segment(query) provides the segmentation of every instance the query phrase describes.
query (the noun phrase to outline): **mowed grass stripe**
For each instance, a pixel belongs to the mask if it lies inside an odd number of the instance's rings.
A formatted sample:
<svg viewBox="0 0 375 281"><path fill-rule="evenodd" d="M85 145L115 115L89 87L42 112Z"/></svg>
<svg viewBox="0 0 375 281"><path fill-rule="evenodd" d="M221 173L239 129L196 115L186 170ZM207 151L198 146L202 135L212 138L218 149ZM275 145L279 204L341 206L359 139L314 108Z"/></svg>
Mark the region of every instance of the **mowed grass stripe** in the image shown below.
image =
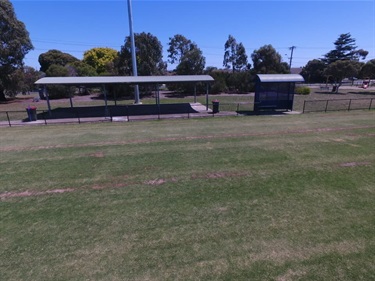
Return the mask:
<svg viewBox="0 0 375 281"><path fill-rule="evenodd" d="M356 112L355 114L298 116L284 119L272 117L252 118L243 126L237 118L195 122L190 133L181 127L189 125L191 121L148 122L131 125L131 133L128 126L93 125L89 139L90 126L84 125L81 140L75 126L58 126L60 130L69 132L62 143L96 143L95 132L103 126L109 140L113 142L122 135L126 140L162 138L167 131L169 137L186 139L115 145L79 147L63 147L54 149L9 151L1 153L1 192L36 192L35 196L4 198L0 201L0 270L5 280L276 280L332 280L339 276L341 280L371 280L374 274L373 261L374 257L373 228L374 175L375 169L373 114ZM58 145L52 126L50 135L46 129L34 128L25 130ZM273 135L276 131L352 127L347 130L312 130L308 133ZM189 134L195 136L204 131L206 135L235 134L240 136L206 139L188 139ZM70 187L75 191L58 194L46 192ZM241 136L245 129L252 133L272 132L267 135ZM18 140L19 148L31 146L27 140ZM12 135L8 130L6 139Z"/></svg>
<svg viewBox="0 0 375 281"><path fill-rule="evenodd" d="M306 158L306 165L320 169L326 164L336 165L348 163L370 163L374 160L368 154L366 143L371 144L373 137L364 134L360 137L352 136L354 131L350 131L349 136L341 135L339 139L336 134L328 133L332 130L325 130L325 135L320 132L308 135L286 136L239 137L232 139L221 138L209 141L203 140L155 143L119 146L74 148L68 148L44 151L33 151L12 153L14 165L9 166L7 161L0 163L3 168L5 180L9 177L11 186L3 186L2 191L23 191L28 190L34 192L51 189L105 186L112 184L116 186L126 186L130 184L146 182L171 181L196 174L220 174L225 175L246 173L263 169L263 165L271 165L267 170L276 171L285 167L287 172L296 168L295 163ZM352 149L356 150L356 158L352 158ZM340 159L336 159L338 151L340 149ZM64 182L58 179L64 174ZM347 151L348 159L343 159ZM364 141L365 145L355 143ZM38 170L43 171L42 177ZM346 151L341 148L348 147ZM357 134L362 130L356 130Z"/></svg>
<svg viewBox="0 0 375 281"><path fill-rule="evenodd" d="M207 135L227 135L250 134L254 133L259 134L273 133L277 130L281 133L297 131L309 129L366 126L373 126L374 111L363 111L346 113L339 112L327 114L308 114L296 116L264 116L196 119L184 120L164 120L158 121L94 124L43 126L37 128L27 126L2 129L0 151L33 149L33 147L62 147L67 146L97 144L153 141L159 139L194 137L203 137ZM334 122L338 117L341 121L340 123Z"/></svg>
<svg viewBox="0 0 375 281"><path fill-rule="evenodd" d="M238 277L255 274L254 278L275 277L293 267L307 274L317 275L309 266L305 267L304 263L309 262L315 270L323 265L333 271L327 277L337 274L336 269L342 266L340 259L348 259L355 264L358 258L363 261L357 269L365 276L371 276L369 260L372 235L371 217L363 212L371 209L371 201L367 193L356 192L355 196L336 187L334 192L323 187L326 183L326 172L310 185L305 175L294 175L296 183L292 186L281 183L288 182L284 177L277 177L268 180L253 178L243 181L200 181L191 186L182 183L153 188L141 188L137 187L118 190L84 193L79 196L65 195L18 202L21 210L12 213L9 219L18 231L12 239L18 237L17 249L27 254L21 256L13 251L5 253L7 257L14 257L18 260L4 259L10 268L20 262L19 269L23 269L26 275L41 264L54 270L47 270L50 279L61 277L88 276L91 280L113 274L131 279L149 274L155 279L171 278L182 279L196 276L206 278L228 274L233 277L242 272ZM324 262L331 255L336 255L338 259ZM352 274L349 266L341 274ZM352 200L357 201L356 208L350 208ZM258 272L257 266L264 268L267 272ZM38 256L27 256L38 251ZM209 273L211 268L216 268L216 272ZM317 175L311 174L311 178L317 179Z"/></svg>
<svg viewBox="0 0 375 281"><path fill-rule="evenodd" d="M368 126L345 127L341 127L329 128L329 127L309 129L290 130L284 131L278 131L263 133L247 133L227 134L205 135L196 136L178 137L171 137L155 139L143 139L127 141L101 142L97 143L95 142L83 144L74 144L38 146L25 147L21 148L13 147L7 147L0 150L5 152L8 151L21 151L51 149L65 148L76 147L99 147L112 145L119 146L117 145L138 144L143 144L159 142L168 142L197 140L201 140L220 138L230 138L247 137L268 136L279 135L302 134L308 134L314 132L340 131L347 130L366 129L370 129L375 128L375 125L366 125Z"/></svg>

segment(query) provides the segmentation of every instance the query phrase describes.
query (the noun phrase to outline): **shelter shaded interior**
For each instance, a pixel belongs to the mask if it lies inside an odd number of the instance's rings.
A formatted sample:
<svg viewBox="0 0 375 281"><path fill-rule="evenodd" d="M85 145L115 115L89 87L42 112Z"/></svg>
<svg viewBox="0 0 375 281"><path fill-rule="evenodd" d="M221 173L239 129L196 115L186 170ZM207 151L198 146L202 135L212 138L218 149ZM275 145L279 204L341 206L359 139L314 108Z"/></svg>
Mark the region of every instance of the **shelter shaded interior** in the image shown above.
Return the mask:
<svg viewBox="0 0 375 281"><path fill-rule="evenodd" d="M160 109L160 100L159 87L161 84L174 83L191 83L194 87L194 101L196 104L196 83L206 83L206 110L208 110L208 98L209 84L215 80L211 76L207 75L174 75L172 76L107 76L85 77L45 77L36 81L35 84L43 86L43 96L45 96L47 101L49 114L52 118L52 112L48 92L46 88L47 85L83 86L101 86L104 94L105 103L104 107L105 115L109 115L107 113L109 108L107 102L107 92L106 88L110 85L154 85L157 93L156 100L156 104ZM70 97L71 107L72 109L73 107L72 99Z"/></svg>
<svg viewBox="0 0 375 281"><path fill-rule="evenodd" d="M258 75L256 86L255 98L254 103L254 111L267 110L293 110L293 104L295 88L295 83L304 81L302 76L298 75L292 75L288 74L268 75L262 74L264 75Z"/></svg>
<svg viewBox="0 0 375 281"><path fill-rule="evenodd" d="M262 83L259 89L259 99L263 101L270 100L277 100L282 101L280 100L288 101L293 100L293 95L290 93L293 93L295 88L295 84L290 82L287 82L283 83Z"/></svg>
<svg viewBox="0 0 375 281"><path fill-rule="evenodd" d="M255 102L258 103L258 107L265 109L268 107L270 109L288 110L292 110L293 106L294 93L295 83L289 82L284 82L282 83L262 83L259 89Z"/></svg>

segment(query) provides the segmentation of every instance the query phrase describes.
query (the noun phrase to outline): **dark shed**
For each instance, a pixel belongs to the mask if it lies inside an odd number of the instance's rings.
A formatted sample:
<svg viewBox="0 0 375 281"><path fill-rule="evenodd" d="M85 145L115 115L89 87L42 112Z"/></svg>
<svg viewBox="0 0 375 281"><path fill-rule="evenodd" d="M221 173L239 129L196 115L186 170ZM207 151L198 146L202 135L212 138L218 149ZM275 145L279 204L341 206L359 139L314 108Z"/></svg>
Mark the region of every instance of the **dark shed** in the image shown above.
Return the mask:
<svg viewBox="0 0 375 281"><path fill-rule="evenodd" d="M296 74L258 74L256 80L256 84L254 104L254 111L269 110L283 110L287 111L289 110L293 111L293 104L295 85L296 82L304 82L304 78L300 75Z"/></svg>

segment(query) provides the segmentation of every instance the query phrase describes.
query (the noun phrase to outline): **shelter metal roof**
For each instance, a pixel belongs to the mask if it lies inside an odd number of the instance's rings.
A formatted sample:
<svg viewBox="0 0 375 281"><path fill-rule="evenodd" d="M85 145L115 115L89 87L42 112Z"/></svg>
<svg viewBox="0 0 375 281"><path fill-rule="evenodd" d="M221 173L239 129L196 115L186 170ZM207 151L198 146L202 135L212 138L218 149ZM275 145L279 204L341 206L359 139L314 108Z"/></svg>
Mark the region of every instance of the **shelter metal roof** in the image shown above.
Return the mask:
<svg viewBox="0 0 375 281"><path fill-rule="evenodd" d="M211 76L207 75L178 75L176 76L104 76L82 77L45 77L40 79L35 82L35 84L40 85L54 84L75 85L83 85L88 84L92 85L99 84L158 84L171 83L194 82L213 82L214 80Z"/></svg>
<svg viewBox="0 0 375 281"><path fill-rule="evenodd" d="M259 74L257 75L260 81L260 82L264 83L279 82L304 82L304 78L301 75L297 74Z"/></svg>

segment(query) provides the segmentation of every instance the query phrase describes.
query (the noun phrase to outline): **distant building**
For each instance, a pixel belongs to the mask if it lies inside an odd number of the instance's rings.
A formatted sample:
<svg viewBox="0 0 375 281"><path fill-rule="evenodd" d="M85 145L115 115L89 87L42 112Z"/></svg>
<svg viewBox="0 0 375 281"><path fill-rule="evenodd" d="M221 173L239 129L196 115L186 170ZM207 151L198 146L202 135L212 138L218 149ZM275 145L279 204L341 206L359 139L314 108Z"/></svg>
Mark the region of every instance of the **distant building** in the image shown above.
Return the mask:
<svg viewBox="0 0 375 281"><path fill-rule="evenodd" d="M301 74L303 68L301 67L296 68L298 67L293 68L293 66L290 70L290 74Z"/></svg>

